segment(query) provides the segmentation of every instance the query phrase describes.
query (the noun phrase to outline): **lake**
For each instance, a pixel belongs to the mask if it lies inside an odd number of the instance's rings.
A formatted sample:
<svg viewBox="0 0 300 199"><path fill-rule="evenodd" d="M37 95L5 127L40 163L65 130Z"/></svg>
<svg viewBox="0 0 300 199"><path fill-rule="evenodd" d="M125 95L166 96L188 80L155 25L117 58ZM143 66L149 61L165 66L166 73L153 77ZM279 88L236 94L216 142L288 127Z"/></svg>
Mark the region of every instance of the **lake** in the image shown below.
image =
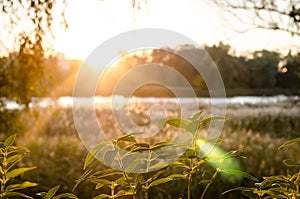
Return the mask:
<svg viewBox="0 0 300 199"><path fill-rule="evenodd" d="M221 103L232 104L266 104L282 102L289 101L300 101L300 96L289 96L279 95L277 96L242 96L223 98L200 98L202 97L196 98L180 98L180 101L184 103L192 102L196 101L201 104L211 104L209 103L216 104ZM81 104L90 103L93 99L95 104L109 103L113 99L115 103L123 104L128 102L128 100L150 102L175 102L179 99L175 98L142 98L136 97L130 98L119 96L114 96L112 97L101 97L87 98L89 97L76 98ZM58 98L34 98L32 104L31 102L30 107L37 106L46 107L51 106L72 107L73 103L73 97L60 97ZM9 100L5 100L6 105L8 109L17 109L21 108L20 105L13 101Z"/></svg>

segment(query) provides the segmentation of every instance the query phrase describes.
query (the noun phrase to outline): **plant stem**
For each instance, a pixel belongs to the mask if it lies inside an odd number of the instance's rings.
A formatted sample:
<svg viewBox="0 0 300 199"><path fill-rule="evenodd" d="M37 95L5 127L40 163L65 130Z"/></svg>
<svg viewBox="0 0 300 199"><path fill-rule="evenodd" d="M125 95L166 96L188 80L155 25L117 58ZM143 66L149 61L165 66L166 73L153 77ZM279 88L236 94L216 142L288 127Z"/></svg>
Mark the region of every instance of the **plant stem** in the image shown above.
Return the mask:
<svg viewBox="0 0 300 199"><path fill-rule="evenodd" d="M114 196L115 195L114 191L115 193L114 188L115 190L115 185L113 181L111 187L111 196Z"/></svg>
<svg viewBox="0 0 300 199"><path fill-rule="evenodd" d="M127 183L129 187L131 192L132 192L133 196L133 198L136 198L135 191L131 185L130 181L127 175L123 164L121 160L120 154L121 153L117 152L118 157L118 161L119 165L121 168L123 176L124 176Z"/></svg>
<svg viewBox="0 0 300 199"><path fill-rule="evenodd" d="M188 199L192 198L191 197L191 187L192 175L193 171L192 170L193 166L193 162L192 158L188 161L190 161L189 165L190 164L189 168L190 166L188 177Z"/></svg>
<svg viewBox="0 0 300 199"><path fill-rule="evenodd" d="M191 174L189 174L188 181L188 199L190 199L191 195L190 197L191 193L191 179L190 181L191 177Z"/></svg>
<svg viewBox="0 0 300 199"><path fill-rule="evenodd" d="M188 178L188 199L192 198L191 197L191 184L193 172L193 166L194 168L193 162L193 158L190 158L189 161L189 169L188 173L189 171ZM195 147L195 141L197 134L197 129L196 132L193 133L192 144L192 146L191 146L194 151Z"/></svg>
<svg viewBox="0 0 300 199"><path fill-rule="evenodd" d="M151 165L151 155L152 155L150 151L148 151L147 164L146 173L150 172L149 171L149 169ZM148 199L148 188L146 188L145 191L145 199ZM145 187L148 187L148 182L147 182Z"/></svg>
<svg viewBox="0 0 300 199"><path fill-rule="evenodd" d="M5 190L7 178L6 179L7 167L6 169L7 165L7 159L8 153L7 155L7 151L6 148L3 154L2 167L3 172L2 170L3 173L2 174L1 192L1 194L3 194Z"/></svg>
<svg viewBox="0 0 300 199"><path fill-rule="evenodd" d="M217 168L212 177L210 180L210 181L206 186L200 198L201 199L203 199L205 195L208 190L208 189L214 180L216 178L219 171L219 168Z"/></svg>
<svg viewBox="0 0 300 199"><path fill-rule="evenodd" d="M300 174L300 172L298 172L297 178L295 182L296 182L296 193L299 194L300 193L299 188Z"/></svg>

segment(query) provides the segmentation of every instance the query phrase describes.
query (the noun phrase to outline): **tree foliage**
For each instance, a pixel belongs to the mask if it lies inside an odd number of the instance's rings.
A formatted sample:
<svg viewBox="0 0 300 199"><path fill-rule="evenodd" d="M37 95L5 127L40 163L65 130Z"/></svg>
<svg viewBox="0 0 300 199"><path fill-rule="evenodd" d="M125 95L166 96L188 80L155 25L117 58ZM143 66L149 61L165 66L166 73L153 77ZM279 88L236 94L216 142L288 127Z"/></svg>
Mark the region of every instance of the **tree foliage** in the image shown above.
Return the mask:
<svg viewBox="0 0 300 199"><path fill-rule="evenodd" d="M1 16L4 21L6 33L8 34L10 38L15 38L12 46L7 47L2 44L1 48L5 54L9 54L9 58L2 58L0 76L1 94L18 102L25 105L27 108L33 97L41 96L45 92L48 85L44 81L48 82L45 67L45 56L50 53L52 48L51 43L54 37L52 30L55 18L59 18L62 25L66 28L67 26L66 20L64 14L65 12L66 0L55 1L53 0L48 1L44 0L2 0L0 2Z"/></svg>

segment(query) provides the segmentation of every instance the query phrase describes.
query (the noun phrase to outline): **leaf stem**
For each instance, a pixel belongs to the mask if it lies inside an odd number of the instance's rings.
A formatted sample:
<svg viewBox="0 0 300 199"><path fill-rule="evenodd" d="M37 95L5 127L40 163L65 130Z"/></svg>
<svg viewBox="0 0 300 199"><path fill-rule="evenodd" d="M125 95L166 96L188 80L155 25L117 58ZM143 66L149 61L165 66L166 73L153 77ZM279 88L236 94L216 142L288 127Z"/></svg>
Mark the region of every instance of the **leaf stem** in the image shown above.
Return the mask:
<svg viewBox="0 0 300 199"><path fill-rule="evenodd" d="M7 179L6 175L7 173L7 157L8 155L7 150L5 147L3 155L2 168L3 172L2 170L3 173L2 174L1 192L1 196L5 191Z"/></svg>
<svg viewBox="0 0 300 199"><path fill-rule="evenodd" d="M136 198L135 192L132 186L131 185L130 181L126 173L126 171L123 164L121 160L121 157L119 152L117 152L118 157L118 161L120 168L121 166L123 176L124 176L127 183L129 187L131 192L132 192L133 196L133 198Z"/></svg>
<svg viewBox="0 0 300 199"><path fill-rule="evenodd" d="M219 172L219 168L217 168L212 177L210 180L210 181L206 186L200 198L201 199L203 199L205 195L208 190L208 189L217 176L217 175Z"/></svg>

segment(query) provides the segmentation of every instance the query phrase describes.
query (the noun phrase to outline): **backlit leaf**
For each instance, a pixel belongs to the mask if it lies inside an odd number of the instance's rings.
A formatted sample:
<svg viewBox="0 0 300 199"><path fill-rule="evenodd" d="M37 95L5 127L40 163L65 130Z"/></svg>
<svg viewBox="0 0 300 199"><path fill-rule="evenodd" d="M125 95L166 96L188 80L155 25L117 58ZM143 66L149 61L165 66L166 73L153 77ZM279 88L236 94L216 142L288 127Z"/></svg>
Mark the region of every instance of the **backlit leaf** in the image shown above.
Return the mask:
<svg viewBox="0 0 300 199"><path fill-rule="evenodd" d="M184 128L188 125L189 121L185 119L168 119L170 120L166 120L165 123L178 128Z"/></svg>
<svg viewBox="0 0 300 199"><path fill-rule="evenodd" d="M7 173L7 179L11 179L16 177L22 174L27 171L35 169L37 167L27 167L25 168L18 168L11 171Z"/></svg>
<svg viewBox="0 0 300 199"><path fill-rule="evenodd" d="M120 137L117 139L117 143L121 141L127 142L131 142L136 143L137 141L136 140L132 135L128 134L127 135Z"/></svg>
<svg viewBox="0 0 300 199"><path fill-rule="evenodd" d="M101 143L90 151L86 157L85 160L83 169L86 169L87 166L91 164L90 163L94 160L96 154L101 150L101 149L111 143L108 142L103 142Z"/></svg>
<svg viewBox="0 0 300 199"><path fill-rule="evenodd" d="M194 120L200 119L199 118L203 112L204 111L201 111L193 115L191 119Z"/></svg>
<svg viewBox="0 0 300 199"><path fill-rule="evenodd" d="M48 199L49 197L49 199L53 197L56 193L60 187L60 185L58 185L52 188L47 192L46 197Z"/></svg>
<svg viewBox="0 0 300 199"><path fill-rule="evenodd" d="M101 194L95 197L92 198L94 199L101 199L110 198L110 196L106 194Z"/></svg>
<svg viewBox="0 0 300 199"><path fill-rule="evenodd" d="M288 160L283 160L283 163L287 166L300 166L300 163L294 161L294 160L286 159Z"/></svg>
<svg viewBox="0 0 300 199"><path fill-rule="evenodd" d="M27 182L24 182L20 184L13 184L6 187L6 191L8 191L8 192L17 190L24 189L29 187L33 187L39 185L36 183L34 183L26 181Z"/></svg>
<svg viewBox="0 0 300 199"><path fill-rule="evenodd" d="M294 144L300 142L300 137L293 139L286 142L280 146L279 147L278 149L283 149L281 148L288 146L286 145Z"/></svg>
<svg viewBox="0 0 300 199"><path fill-rule="evenodd" d="M166 177L168 178L162 178L155 180L149 184L148 188L149 186L149 188L155 186L166 183L173 180L174 179L170 178Z"/></svg>
<svg viewBox="0 0 300 199"><path fill-rule="evenodd" d="M254 181L258 181L258 179L251 175L245 172L238 170L218 170L221 172L235 175L247 178Z"/></svg>
<svg viewBox="0 0 300 199"><path fill-rule="evenodd" d="M55 196L51 199L59 199L64 198L77 199L78 197L71 193L64 193L60 194L56 196Z"/></svg>
<svg viewBox="0 0 300 199"><path fill-rule="evenodd" d="M205 119L200 120L199 124L201 125L211 121L214 120L226 120L226 117L214 116L210 116L212 117L203 118Z"/></svg>
<svg viewBox="0 0 300 199"><path fill-rule="evenodd" d="M5 140L4 145L5 147L9 147L10 146L14 143L16 136L16 134L10 136Z"/></svg>

